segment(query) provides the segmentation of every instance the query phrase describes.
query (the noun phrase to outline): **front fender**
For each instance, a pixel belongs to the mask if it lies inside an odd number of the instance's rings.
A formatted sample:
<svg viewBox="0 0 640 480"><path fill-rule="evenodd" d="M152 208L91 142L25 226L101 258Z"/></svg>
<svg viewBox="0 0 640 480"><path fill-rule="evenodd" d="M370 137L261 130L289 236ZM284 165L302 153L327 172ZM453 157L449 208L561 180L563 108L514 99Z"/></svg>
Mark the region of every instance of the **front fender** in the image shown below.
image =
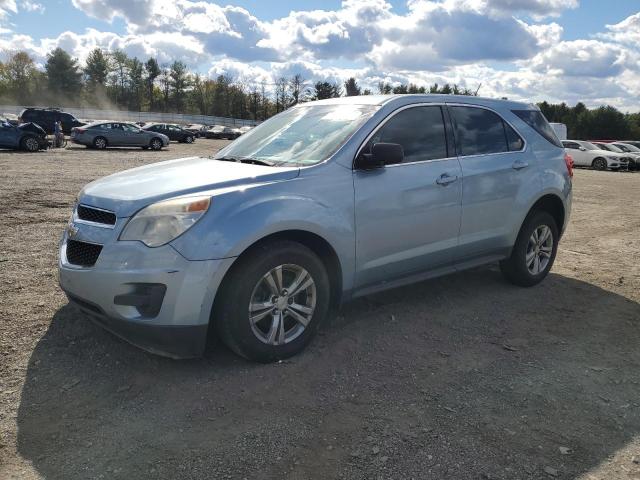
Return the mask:
<svg viewBox="0 0 640 480"><path fill-rule="evenodd" d="M338 165L318 167L326 173L320 174L308 171L295 179L252 186L248 188L237 188L214 195L210 209L206 216L185 234L172 242L172 246L189 260L205 260L237 257L249 247L265 237L279 232L296 230L312 233L324 239L337 253L343 272L343 286L348 287L351 283L355 260L355 239L353 205L353 185L351 173Z"/></svg>

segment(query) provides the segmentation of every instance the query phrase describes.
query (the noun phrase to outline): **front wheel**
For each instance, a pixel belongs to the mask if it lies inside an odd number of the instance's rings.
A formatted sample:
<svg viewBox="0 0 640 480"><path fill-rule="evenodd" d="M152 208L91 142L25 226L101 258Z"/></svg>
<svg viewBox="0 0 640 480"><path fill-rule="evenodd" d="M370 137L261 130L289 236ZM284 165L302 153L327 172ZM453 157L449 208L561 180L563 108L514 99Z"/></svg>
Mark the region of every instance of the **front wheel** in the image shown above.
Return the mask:
<svg viewBox="0 0 640 480"><path fill-rule="evenodd" d="M162 141L158 138L153 138L150 143L150 147L152 150L156 150L156 151L161 149L163 145Z"/></svg>
<svg viewBox="0 0 640 480"><path fill-rule="evenodd" d="M189 144L193 143L194 139L192 136L188 136L185 138L185 142L188 144Z"/></svg>
<svg viewBox="0 0 640 480"><path fill-rule="evenodd" d="M25 150L29 152L37 152L40 148L39 142L36 138L31 136L26 136L28 137L23 138L21 142L21 146L23 150Z"/></svg>
<svg viewBox="0 0 640 480"><path fill-rule="evenodd" d="M329 311L330 292L328 275L322 262L309 248L295 242L281 241L260 246L243 256L233 268L216 301L213 318L220 337L231 350L248 359L261 362L268 362L293 356L304 348L314 336L318 327Z"/></svg>
<svg viewBox="0 0 640 480"><path fill-rule="evenodd" d="M559 237L559 231L554 218L548 213L541 210L530 215L525 221L519 233L510 257L499 264L503 274L509 281L517 285L526 287L536 285L546 277L553 265L556 256Z"/></svg>

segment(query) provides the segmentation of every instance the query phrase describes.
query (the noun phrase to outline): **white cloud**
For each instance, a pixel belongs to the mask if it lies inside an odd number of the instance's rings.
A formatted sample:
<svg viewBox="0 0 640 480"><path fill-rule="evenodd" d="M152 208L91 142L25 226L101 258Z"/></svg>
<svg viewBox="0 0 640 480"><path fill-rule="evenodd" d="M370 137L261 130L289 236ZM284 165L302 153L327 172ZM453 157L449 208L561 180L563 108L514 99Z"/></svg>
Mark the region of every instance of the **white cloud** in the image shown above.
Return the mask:
<svg viewBox="0 0 640 480"><path fill-rule="evenodd" d="M41 4L32 0L22 0L20 3L20 10L24 10L29 12L44 13L45 9L44 5Z"/></svg>
<svg viewBox="0 0 640 480"><path fill-rule="evenodd" d="M246 9L208 0L72 0L74 5L90 16L109 21L122 17L127 27L125 35L89 29L82 32L65 32L57 37L36 40L26 35L10 33L5 22L19 10L36 4L34 0L0 0L0 51L27 49L41 64L52 47L61 46L82 61L92 48L121 49L142 59L155 55L163 63L179 59L211 77L221 74L237 78L247 85L273 84L277 78L299 73L310 83L325 79L342 83L348 76L355 76L363 88L376 89L378 82L429 84L455 83L475 90L481 84L480 94L531 100L584 101L591 105L607 101L624 109L639 109L640 82L636 81L640 68L640 12L581 39L566 41L558 17L562 11L579 7L579 0L408 0L406 12L400 13L386 0L344 0L339 8L332 10L293 11L284 17L269 21L259 19Z"/></svg>

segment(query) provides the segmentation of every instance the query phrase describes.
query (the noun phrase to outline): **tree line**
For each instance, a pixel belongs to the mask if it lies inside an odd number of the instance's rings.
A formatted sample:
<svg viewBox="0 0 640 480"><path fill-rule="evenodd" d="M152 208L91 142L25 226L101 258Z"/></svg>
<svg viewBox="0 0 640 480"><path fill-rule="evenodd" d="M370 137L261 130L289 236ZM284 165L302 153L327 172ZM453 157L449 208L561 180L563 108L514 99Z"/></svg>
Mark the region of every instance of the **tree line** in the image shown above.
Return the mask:
<svg viewBox="0 0 640 480"><path fill-rule="evenodd" d="M263 120L300 102L344 96L387 94L435 93L461 95L477 95L478 91L451 84L423 86L409 83L396 85L386 82L379 82L375 91L360 86L354 76L343 83L323 80L311 84L300 74L275 79L272 84L261 82L249 84L226 75L220 75L211 80L191 71L184 62L160 63L155 57L144 60L129 56L122 50L107 51L97 48L91 51L83 65L62 48L57 48L48 54L43 69L39 69L27 52L21 51L11 53L5 62L0 62L0 103L16 103L20 105L42 105L125 109L133 111L156 111L208 115L246 119ZM640 138L640 114L625 114L610 106L590 110L582 102L574 106L542 102L539 106L549 121L564 123L568 126L568 137L578 139Z"/></svg>
<svg viewBox="0 0 640 480"><path fill-rule="evenodd" d="M271 84L263 82L248 84L226 75L220 75L214 79L204 78L199 74L191 72L183 61L161 64L154 57L143 60L129 56L122 50L107 51L97 48L90 52L83 65L62 48L57 48L48 54L43 69L39 69L26 51L12 53L5 62L0 62L0 103L127 109L133 111L157 111L195 114L263 120L300 102L345 96L374 94L371 89L361 88L355 78L350 78L342 84L334 81L318 81L311 85L299 74L278 78ZM381 81L376 93L446 93L472 95L476 93L453 85L432 85L427 87L410 84L392 85Z"/></svg>
<svg viewBox="0 0 640 480"><path fill-rule="evenodd" d="M538 104L542 112L549 121L567 124L568 138L580 140L640 139L640 113L625 114L611 106L604 106L594 109L588 109L581 101L572 108L565 103L550 104L546 101Z"/></svg>

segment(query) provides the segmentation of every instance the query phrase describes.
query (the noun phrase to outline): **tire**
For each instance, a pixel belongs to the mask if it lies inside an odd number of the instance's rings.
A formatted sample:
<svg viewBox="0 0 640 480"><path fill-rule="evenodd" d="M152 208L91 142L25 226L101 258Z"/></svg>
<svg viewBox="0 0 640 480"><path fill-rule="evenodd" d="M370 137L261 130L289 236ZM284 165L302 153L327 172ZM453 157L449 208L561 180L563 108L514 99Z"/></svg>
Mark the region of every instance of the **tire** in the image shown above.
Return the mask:
<svg viewBox="0 0 640 480"><path fill-rule="evenodd" d="M107 147L108 143L106 138L100 136L93 139L93 147L100 150L108 148Z"/></svg>
<svg viewBox="0 0 640 480"><path fill-rule="evenodd" d="M528 287L538 284L546 277L553 265L557 252L559 236L559 229L553 217L547 211L533 211L524 221L517 238L510 257L500 262L500 267L503 274L511 283L519 286ZM550 243L546 241L536 245L534 241L534 231L540 237L545 236L548 231L551 236Z"/></svg>
<svg viewBox="0 0 640 480"><path fill-rule="evenodd" d="M597 157L599 158L594 159L592 163L592 168L599 171L602 171L607 169L607 160L601 157Z"/></svg>
<svg viewBox="0 0 640 480"><path fill-rule="evenodd" d="M161 139L159 138L154 138L150 141L150 145L149 145L151 149L157 151L162 149L163 143Z"/></svg>
<svg viewBox="0 0 640 480"><path fill-rule="evenodd" d="M36 137L35 137L29 135L22 138L20 142L20 147L24 150L32 153L40 151L40 145Z"/></svg>
<svg viewBox="0 0 640 480"><path fill-rule="evenodd" d="M185 143L189 144L193 143L194 139L192 136L187 136L184 141L185 141Z"/></svg>
<svg viewBox="0 0 640 480"><path fill-rule="evenodd" d="M244 254L232 268L217 298L212 320L222 341L234 352L250 360L266 363L290 357L302 351L315 335L319 326L328 314L330 302L330 289L329 278L322 262L310 249L296 242L288 241L278 241L263 244ZM297 284L298 292L289 298L286 288ZM281 284L276 273L280 269ZM256 305L255 309L250 313L250 305ZM254 321L249 317L252 313ZM295 310L290 305L296 305Z"/></svg>

